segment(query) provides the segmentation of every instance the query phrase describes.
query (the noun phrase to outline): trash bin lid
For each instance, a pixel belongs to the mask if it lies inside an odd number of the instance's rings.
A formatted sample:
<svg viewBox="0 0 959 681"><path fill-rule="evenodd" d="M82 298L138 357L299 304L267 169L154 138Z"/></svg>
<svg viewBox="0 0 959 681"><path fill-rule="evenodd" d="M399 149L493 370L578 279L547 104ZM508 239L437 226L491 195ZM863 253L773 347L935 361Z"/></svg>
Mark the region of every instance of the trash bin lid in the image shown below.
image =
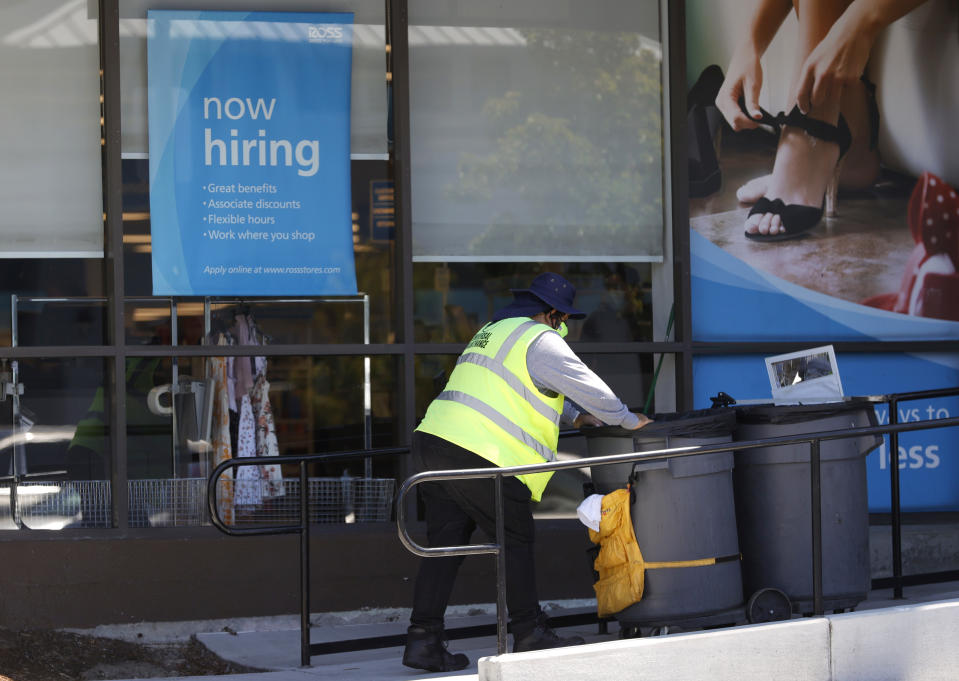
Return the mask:
<svg viewBox="0 0 959 681"><path fill-rule="evenodd" d="M654 438L658 436L712 438L731 434L736 422L736 410L722 407L684 412L656 413L648 416L654 421L638 430L630 430L617 426L603 426L583 429L582 433L587 437L634 437Z"/></svg>
<svg viewBox="0 0 959 681"><path fill-rule="evenodd" d="M730 408L735 412L737 422L744 424L793 424L827 418L856 410L865 409L872 413L874 409L874 401L867 399L848 398L840 401L814 404L792 405L763 404L757 405L740 405Z"/></svg>

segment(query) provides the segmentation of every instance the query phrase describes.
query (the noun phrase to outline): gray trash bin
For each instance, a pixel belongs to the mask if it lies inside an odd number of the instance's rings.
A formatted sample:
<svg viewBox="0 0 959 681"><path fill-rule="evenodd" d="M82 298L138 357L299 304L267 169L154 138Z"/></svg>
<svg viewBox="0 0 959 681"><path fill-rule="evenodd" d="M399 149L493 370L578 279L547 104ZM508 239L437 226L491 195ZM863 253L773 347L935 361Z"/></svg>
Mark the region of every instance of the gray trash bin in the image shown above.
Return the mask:
<svg viewBox="0 0 959 681"><path fill-rule="evenodd" d="M763 589L774 588L786 593L796 613L813 613L813 588L810 449L808 443L736 450L734 481L739 538L743 556L743 587L747 597ZM823 604L826 611L852 608L865 599L871 585L865 455L881 443L880 436L821 441L822 554L823 560ZM737 406L736 441L747 441L877 425L872 402L852 398L839 402L815 405L782 406L778 405Z"/></svg>
<svg viewBox="0 0 959 681"><path fill-rule="evenodd" d="M705 566L647 569L643 599L614 615L624 627L667 626L691 627L733 624L743 618L743 597L731 471L734 460L732 451L650 462L593 466L591 471L596 492L605 493L625 486L635 467L634 500L630 509L635 535L646 562L667 562L717 557L721 562ZM735 412L730 409L716 409L680 414L657 414L652 416L655 422L638 431L630 431L617 427L605 427L585 430L589 457L697 445L720 444L732 441L732 429L735 425Z"/></svg>

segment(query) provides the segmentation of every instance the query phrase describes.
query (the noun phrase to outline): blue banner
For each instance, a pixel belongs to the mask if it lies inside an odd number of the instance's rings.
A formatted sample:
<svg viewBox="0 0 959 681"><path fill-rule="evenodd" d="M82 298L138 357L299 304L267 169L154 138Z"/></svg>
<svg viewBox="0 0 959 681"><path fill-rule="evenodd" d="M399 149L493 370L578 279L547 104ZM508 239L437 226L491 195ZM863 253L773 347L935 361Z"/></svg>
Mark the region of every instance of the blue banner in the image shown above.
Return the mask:
<svg viewBox="0 0 959 681"><path fill-rule="evenodd" d="M350 174L350 96L353 20L351 13L198 12L148 11L148 89L153 290L155 295L355 295Z"/></svg>

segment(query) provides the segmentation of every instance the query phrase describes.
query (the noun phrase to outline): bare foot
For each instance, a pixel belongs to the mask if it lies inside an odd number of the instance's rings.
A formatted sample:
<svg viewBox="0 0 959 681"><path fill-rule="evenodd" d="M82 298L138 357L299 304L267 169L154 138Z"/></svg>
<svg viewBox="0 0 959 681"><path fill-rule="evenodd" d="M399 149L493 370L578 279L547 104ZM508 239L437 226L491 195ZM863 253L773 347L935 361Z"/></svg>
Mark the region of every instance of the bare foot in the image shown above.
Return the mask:
<svg viewBox="0 0 959 681"><path fill-rule="evenodd" d="M865 86L860 80L854 85L844 91L841 104L841 111L849 126L852 136L850 148L843 160L839 182L840 189L857 191L870 188L878 177L880 170L880 162L878 150L870 147L872 133L869 112L869 96ZM762 196L767 196L771 175L764 175L748 181L737 189L736 195L739 202L747 204L755 204Z"/></svg>

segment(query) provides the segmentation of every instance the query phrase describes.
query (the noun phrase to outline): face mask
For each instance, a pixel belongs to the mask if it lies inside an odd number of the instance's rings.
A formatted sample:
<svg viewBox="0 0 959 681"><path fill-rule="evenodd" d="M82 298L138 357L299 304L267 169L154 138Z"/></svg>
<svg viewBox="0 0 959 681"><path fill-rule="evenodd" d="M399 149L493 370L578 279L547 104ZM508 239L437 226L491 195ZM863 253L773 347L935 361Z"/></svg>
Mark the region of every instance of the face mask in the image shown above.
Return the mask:
<svg viewBox="0 0 959 681"><path fill-rule="evenodd" d="M562 322L557 330L557 331L562 338L565 338L568 334L568 328L565 322Z"/></svg>

